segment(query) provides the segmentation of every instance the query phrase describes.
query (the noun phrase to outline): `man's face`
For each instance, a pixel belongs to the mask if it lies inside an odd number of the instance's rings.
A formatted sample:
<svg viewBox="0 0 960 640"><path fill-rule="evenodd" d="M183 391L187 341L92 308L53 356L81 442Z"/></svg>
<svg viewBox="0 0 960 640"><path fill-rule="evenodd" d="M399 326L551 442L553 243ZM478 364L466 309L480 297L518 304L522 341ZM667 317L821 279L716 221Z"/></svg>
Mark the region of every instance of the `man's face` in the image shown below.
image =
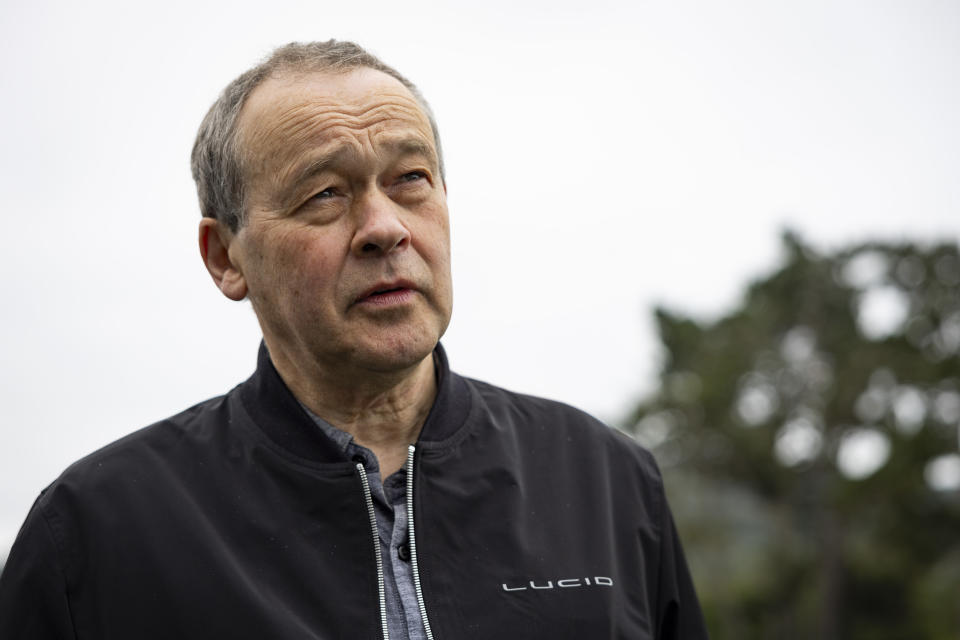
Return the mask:
<svg viewBox="0 0 960 640"><path fill-rule="evenodd" d="M452 306L448 213L436 146L428 120L413 95L394 78L374 70L360 69L342 74L304 74L265 80L250 96L241 113L239 130L247 192L247 221L230 242L229 257L239 270L271 351L279 349L290 359L308 358L329 370L364 369L384 372L412 366L428 356L448 325Z"/></svg>

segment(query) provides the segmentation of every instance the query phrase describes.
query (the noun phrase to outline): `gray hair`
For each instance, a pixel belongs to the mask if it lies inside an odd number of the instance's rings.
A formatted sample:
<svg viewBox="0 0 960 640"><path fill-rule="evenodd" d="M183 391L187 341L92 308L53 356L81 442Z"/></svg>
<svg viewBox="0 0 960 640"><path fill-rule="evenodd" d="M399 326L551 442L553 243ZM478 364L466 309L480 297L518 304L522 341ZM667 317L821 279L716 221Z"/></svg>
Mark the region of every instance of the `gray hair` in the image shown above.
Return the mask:
<svg viewBox="0 0 960 640"><path fill-rule="evenodd" d="M237 77L225 88L202 121L191 153L191 169L197 188L202 215L224 223L235 233L246 221L243 157L238 136L239 115L249 95L267 78L288 73L343 73L359 68L369 68L385 73L401 82L413 95L423 109L430 123L438 153L440 176L444 179L444 166L437 125L431 109L416 86L396 71L356 44L332 39L325 42L291 43L276 49L258 64Z"/></svg>

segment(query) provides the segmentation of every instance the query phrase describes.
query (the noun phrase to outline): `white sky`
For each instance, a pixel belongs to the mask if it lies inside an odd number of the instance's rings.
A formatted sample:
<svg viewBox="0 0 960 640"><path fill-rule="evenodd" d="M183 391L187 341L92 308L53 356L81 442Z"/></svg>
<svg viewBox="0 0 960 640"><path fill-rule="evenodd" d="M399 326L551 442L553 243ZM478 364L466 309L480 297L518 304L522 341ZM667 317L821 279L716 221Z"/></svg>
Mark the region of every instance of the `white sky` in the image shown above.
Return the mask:
<svg viewBox="0 0 960 640"><path fill-rule="evenodd" d="M456 296L454 320L444 342L456 370L518 390L560 398L615 422L652 382L659 357L649 311L658 302L709 317L732 306L746 281L776 264L780 230L789 225L822 247L871 238L957 238L960 220L960 4L950 1L634 2L486 2L482 3L274 2L5 2L0 9L0 119L0 197L4 238L0 259L4 366L0 373L0 555L13 538L35 495L70 462L125 433L229 389L252 371L260 332L247 304L230 303L213 288L196 254L198 212L187 159L199 120L222 87L273 47L291 40L354 38L419 84L438 115L448 166Z"/></svg>

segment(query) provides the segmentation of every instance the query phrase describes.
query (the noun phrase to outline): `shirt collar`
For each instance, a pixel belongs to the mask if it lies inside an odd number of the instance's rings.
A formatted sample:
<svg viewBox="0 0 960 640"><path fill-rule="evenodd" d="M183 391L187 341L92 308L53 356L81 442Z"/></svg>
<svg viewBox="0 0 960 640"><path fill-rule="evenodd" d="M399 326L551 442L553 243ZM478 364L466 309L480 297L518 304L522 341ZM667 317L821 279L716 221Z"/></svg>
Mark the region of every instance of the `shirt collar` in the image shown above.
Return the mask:
<svg viewBox="0 0 960 640"><path fill-rule="evenodd" d="M298 456L321 462L344 462L347 458L345 450L352 439L348 434L328 424L330 428L346 436L346 445L341 437L323 428L317 428L317 423L294 396L275 369L265 344L261 341L256 372L238 388L239 397L245 409L260 429L274 442ZM465 380L450 370L445 350L438 342L433 353L437 380L437 394L417 443L428 445L444 441L459 431L468 417L472 403L472 397Z"/></svg>

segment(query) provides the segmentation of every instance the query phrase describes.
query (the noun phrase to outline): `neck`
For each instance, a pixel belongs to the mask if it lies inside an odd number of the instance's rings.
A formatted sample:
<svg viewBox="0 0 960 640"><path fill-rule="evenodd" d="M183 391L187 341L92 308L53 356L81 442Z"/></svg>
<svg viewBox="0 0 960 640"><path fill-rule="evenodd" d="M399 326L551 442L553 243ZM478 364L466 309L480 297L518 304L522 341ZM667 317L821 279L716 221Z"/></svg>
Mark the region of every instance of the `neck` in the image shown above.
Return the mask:
<svg viewBox="0 0 960 640"><path fill-rule="evenodd" d="M435 365L431 353L409 368L387 372L373 371L357 372L347 376L343 371L332 372L314 362L297 361L270 349L271 358L279 374L296 398L314 413L338 428L352 435L355 442L371 450L378 458L381 474L384 479L401 467L405 459L407 447L416 440L436 397Z"/></svg>

